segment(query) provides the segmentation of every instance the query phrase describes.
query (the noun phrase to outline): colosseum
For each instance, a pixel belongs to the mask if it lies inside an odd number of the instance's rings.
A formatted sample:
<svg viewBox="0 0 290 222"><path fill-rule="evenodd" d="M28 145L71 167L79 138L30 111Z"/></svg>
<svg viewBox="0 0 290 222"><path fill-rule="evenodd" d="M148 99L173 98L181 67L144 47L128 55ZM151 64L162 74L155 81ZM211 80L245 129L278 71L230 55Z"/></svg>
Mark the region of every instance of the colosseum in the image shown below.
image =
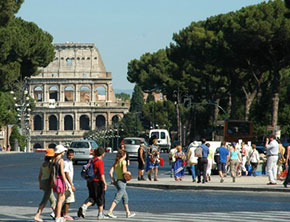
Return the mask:
<svg viewBox="0 0 290 222"><path fill-rule="evenodd" d="M40 74L34 76L29 79L29 90L30 94L35 100L35 108L31 114L30 149L53 147L58 144L64 144L76 139L81 139L85 131L104 128L121 119L128 110L129 104L116 99L112 85L112 73L107 72L103 62L99 51L94 44L72 43L66 43L62 44L54 44L55 50L55 58L47 67L40 69Z"/></svg>

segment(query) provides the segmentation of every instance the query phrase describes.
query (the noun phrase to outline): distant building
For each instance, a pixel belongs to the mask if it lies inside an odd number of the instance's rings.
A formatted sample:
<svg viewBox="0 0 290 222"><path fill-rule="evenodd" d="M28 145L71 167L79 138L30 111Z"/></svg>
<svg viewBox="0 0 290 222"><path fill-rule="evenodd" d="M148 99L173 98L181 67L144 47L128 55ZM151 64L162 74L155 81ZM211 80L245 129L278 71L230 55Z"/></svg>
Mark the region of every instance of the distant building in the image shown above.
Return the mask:
<svg viewBox="0 0 290 222"><path fill-rule="evenodd" d="M69 142L75 139L81 139L85 131L104 128L121 119L128 110L128 104L119 100L117 102L112 86L112 74L106 70L99 51L94 44L72 43L65 43L63 44L54 44L55 48L55 58L47 67L40 70L40 74L29 79L29 92L36 102L36 106L31 115L31 134L30 148L44 148L53 147L58 144Z"/></svg>
<svg viewBox="0 0 290 222"><path fill-rule="evenodd" d="M166 96L164 95L160 92L153 92L151 93L154 97L155 102L160 101L166 101ZM146 101L149 95L149 93L144 93L144 101Z"/></svg>

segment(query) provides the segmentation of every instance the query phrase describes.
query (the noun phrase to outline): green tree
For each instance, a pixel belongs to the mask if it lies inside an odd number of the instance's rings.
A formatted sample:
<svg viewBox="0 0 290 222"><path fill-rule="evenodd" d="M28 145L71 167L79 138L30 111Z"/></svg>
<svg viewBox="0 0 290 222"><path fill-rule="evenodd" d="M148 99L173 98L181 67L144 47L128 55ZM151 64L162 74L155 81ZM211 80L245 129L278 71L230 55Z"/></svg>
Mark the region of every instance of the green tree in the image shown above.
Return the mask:
<svg viewBox="0 0 290 222"><path fill-rule="evenodd" d="M122 93L124 92L115 94L116 98L123 100L123 101L130 100L130 95L126 93Z"/></svg>
<svg viewBox="0 0 290 222"><path fill-rule="evenodd" d="M137 136L143 131L143 127L139 117L137 113L132 112L128 112L130 113L125 114L123 119L121 120L120 125L123 129L122 136L126 137Z"/></svg>
<svg viewBox="0 0 290 222"><path fill-rule="evenodd" d="M130 112L134 112L139 113L137 112L142 112L143 107L144 103L144 96L141 88L136 84L134 88L134 89L131 100L130 104L130 108L129 110Z"/></svg>
<svg viewBox="0 0 290 222"><path fill-rule="evenodd" d="M13 125L11 136L10 134L10 139L9 139L12 149L16 148L15 147L16 141L17 139L17 142L22 152L23 150L24 152L24 149L27 144L27 142L26 137L21 135L19 131L19 128L15 125L14 127Z"/></svg>
<svg viewBox="0 0 290 222"><path fill-rule="evenodd" d="M155 100L155 98L152 93L148 93L147 100L146 98L146 103L154 102Z"/></svg>
<svg viewBox="0 0 290 222"><path fill-rule="evenodd" d="M0 127L3 126L10 124L16 123L16 112L14 108L14 101L12 97L9 93L1 92L0 93Z"/></svg>
<svg viewBox="0 0 290 222"><path fill-rule="evenodd" d="M24 1L25 0L7 0L3 1L0 1L0 26L4 26L8 24L9 24L10 21L13 20L14 16L18 11L20 9L21 5Z"/></svg>

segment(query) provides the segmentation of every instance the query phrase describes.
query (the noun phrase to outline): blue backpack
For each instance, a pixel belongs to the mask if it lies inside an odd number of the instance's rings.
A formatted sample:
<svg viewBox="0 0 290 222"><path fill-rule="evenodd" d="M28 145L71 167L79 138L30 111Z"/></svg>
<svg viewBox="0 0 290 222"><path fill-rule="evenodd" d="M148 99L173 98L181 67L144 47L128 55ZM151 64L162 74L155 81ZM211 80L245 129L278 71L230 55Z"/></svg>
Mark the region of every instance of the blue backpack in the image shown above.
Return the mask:
<svg viewBox="0 0 290 222"><path fill-rule="evenodd" d="M81 177L86 180L90 182L95 178L94 167L94 163L99 160L92 161L94 160L92 159L90 159L88 163L85 166L84 164L81 172Z"/></svg>

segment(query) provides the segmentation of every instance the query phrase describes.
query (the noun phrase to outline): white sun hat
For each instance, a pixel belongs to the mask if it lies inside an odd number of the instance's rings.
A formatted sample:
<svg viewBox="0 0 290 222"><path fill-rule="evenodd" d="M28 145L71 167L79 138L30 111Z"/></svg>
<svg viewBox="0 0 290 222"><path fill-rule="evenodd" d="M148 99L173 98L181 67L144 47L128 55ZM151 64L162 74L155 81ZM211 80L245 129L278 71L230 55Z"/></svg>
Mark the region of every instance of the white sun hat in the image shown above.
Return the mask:
<svg viewBox="0 0 290 222"><path fill-rule="evenodd" d="M67 147L66 149L63 145L57 145L55 148L55 154L59 154L63 152L67 151Z"/></svg>

